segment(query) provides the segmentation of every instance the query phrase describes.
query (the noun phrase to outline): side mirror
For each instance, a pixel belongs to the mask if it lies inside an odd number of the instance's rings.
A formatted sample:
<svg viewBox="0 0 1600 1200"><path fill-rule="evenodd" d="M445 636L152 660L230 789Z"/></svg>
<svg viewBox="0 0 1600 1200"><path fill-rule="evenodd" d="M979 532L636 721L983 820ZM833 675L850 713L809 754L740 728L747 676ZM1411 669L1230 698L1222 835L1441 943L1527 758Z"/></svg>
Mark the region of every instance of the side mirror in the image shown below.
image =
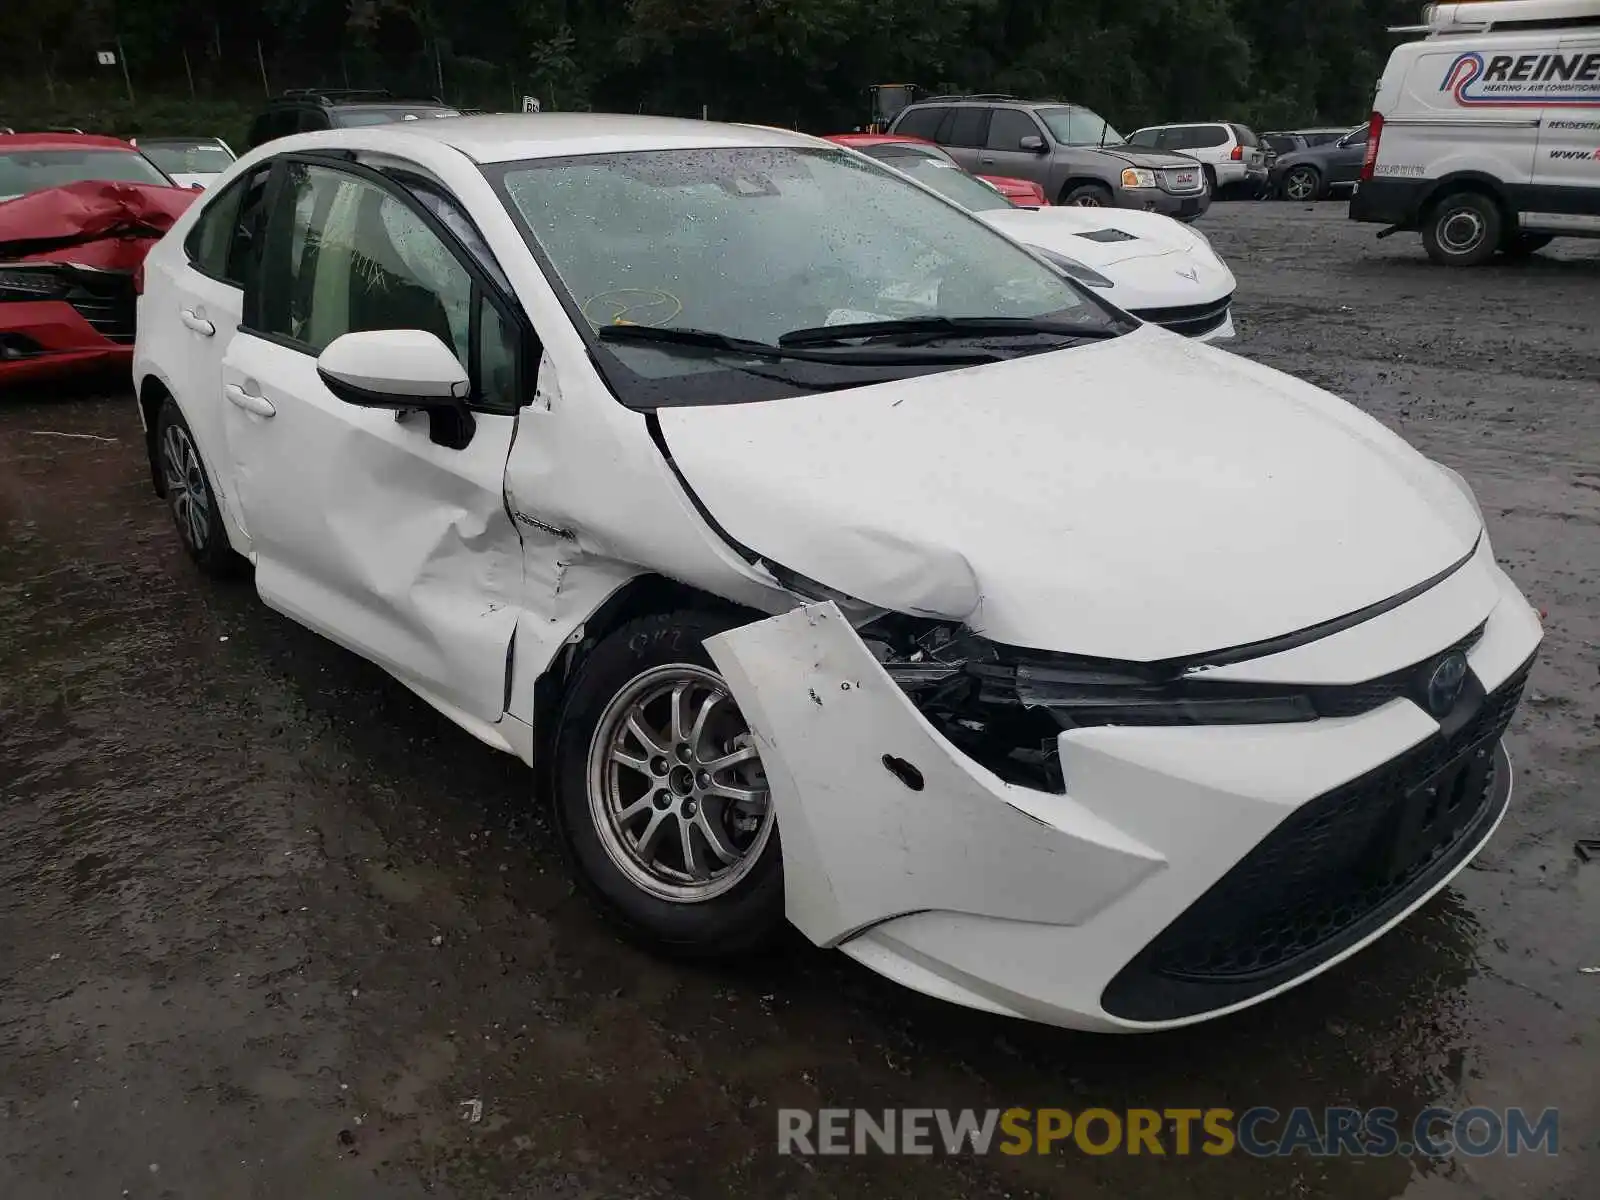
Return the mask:
<svg viewBox="0 0 1600 1200"><path fill-rule="evenodd" d="M1030 152L1039 153L1045 152L1046 147L1043 139L1037 135L1025 135L1019 139L1019 146L1021 150Z"/></svg>
<svg viewBox="0 0 1600 1200"><path fill-rule="evenodd" d="M339 336L318 357L317 373L332 395L354 406L395 410L398 420L408 412L424 411L429 414L431 436L436 443L462 449L470 440L476 424L465 404L470 393L470 379L453 352L433 333L410 328L353 332Z"/></svg>

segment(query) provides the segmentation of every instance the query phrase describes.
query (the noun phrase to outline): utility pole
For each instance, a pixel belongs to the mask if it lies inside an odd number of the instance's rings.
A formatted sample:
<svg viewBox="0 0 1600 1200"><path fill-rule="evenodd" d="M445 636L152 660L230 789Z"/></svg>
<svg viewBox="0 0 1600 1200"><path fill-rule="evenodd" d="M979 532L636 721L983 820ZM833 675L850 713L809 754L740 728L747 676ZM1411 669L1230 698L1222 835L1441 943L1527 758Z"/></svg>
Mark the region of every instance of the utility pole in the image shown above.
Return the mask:
<svg viewBox="0 0 1600 1200"><path fill-rule="evenodd" d="M269 98L271 95L271 91L264 59L261 43L258 38L256 44L258 63L265 93Z"/></svg>
<svg viewBox="0 0 1600 1200"><path fill-rule="evenodd" d="M186 47L182 47L182 54L192 100L196 100L196 90L192 68Z"/></svg>
<svg viewBox="0 0 1600 1200"><path fill-rule="evenodd" d="M128 66L127 58L119 36L116 40L117 53L120 61L130 104L135 103L135 97Z"/></svg>

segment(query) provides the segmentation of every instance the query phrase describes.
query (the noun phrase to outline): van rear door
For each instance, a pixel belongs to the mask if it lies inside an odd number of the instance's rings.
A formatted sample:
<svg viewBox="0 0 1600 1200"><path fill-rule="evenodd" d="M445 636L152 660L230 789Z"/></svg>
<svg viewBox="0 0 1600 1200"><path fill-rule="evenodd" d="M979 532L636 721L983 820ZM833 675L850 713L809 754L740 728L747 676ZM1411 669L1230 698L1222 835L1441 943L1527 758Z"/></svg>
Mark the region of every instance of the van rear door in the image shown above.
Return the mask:
<svg viewBox="0 0 1600 1200"><path fill-rule="evenodd" d="M1545 99L1530 190L1521 224L1547 232L1600 232L1600 33L1592 32L1562 37L1558 52L1562 61Z"/></svg>

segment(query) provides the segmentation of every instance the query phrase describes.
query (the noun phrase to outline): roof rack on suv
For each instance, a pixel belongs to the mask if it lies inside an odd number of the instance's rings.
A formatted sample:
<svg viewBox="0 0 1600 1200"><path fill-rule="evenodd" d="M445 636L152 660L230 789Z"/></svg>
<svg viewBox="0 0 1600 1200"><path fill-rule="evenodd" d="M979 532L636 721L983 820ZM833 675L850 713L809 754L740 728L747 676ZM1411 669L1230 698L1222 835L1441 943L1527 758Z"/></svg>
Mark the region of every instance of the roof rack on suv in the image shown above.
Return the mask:
<svg viewBox="0 0 1600 1200"><path fill-rule="evenodd" d="M1015 95L999 93L976 93L972 94L952 93L931 95L918 99L916 103L924 103L936 101L1013 101L1019 99Z"/></svg>
<svg viewBox="0 0 1600 1200"><path fill-rule="evenodd" d="M387 89L317 88L289 88L282 92L280 98L313 98L331 101L363 98L392 99L392 93Z"/></svg>

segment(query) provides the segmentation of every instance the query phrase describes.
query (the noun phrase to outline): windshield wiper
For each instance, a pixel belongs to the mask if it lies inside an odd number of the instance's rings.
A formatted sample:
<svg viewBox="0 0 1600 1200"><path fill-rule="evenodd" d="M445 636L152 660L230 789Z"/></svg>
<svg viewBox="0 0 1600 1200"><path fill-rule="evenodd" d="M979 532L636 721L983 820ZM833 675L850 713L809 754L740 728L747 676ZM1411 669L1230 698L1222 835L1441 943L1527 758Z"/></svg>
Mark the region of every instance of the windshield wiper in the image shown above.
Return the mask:
<svg viewBox="0 0 1600 1200"><path fill-rule="evenodd" d="M782 348L829 345L848 340L913 336L920 339L951 336L970 336L974 337L1052 335L1084 339L1103 339L1118 336L1119 330L1102 326L1065 324L1046 317L954 317L932 315L797 329L781 335L777 344Z"/></svg>
<svg viewBox="0 0 1600 1200"><path fill-rule="evenodd" d="M654 343L663 346L682 346L772 360L792 360L845 365L886 366L932 363L973 364L1000 361L1002 356L983 350L945 350L917 347L831 346L809 349L784 343L774 344L691 327L669 326L607 325L599 327L596 336L603 341ZM853 327L837 326L831 328L844 329Z"/></svg>

